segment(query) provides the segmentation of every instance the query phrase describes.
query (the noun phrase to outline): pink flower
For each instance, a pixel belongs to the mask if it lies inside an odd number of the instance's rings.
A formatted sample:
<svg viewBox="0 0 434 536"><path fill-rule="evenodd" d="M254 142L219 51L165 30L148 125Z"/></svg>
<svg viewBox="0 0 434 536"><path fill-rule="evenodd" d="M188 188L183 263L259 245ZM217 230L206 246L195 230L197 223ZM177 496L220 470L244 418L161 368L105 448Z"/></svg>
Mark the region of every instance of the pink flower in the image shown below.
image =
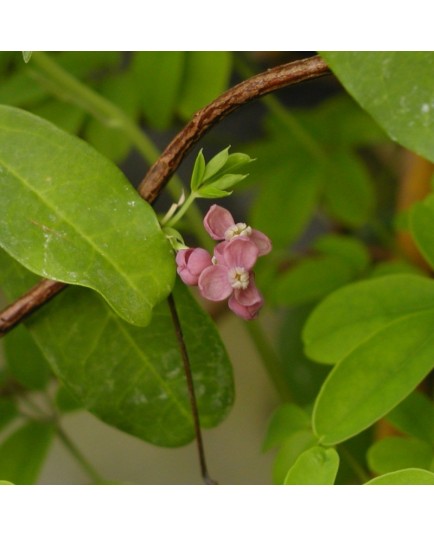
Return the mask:
<svg viewBox="0 0 434 536"><path fill-rule="evenodd" d="M245 223L235 223L234 219L229 211L222 207L215 204L211 206L204 219L204 224L205 228L212 238L216 240L221 240L230 241L234 238L239 236L247 238L257 246L259 256L268 254L272 248L270 239L263 233L252 228Z"/></svg>
<svg viewBox="0 0 434 536"><path fill-rule="evenodd" d="M183 282L189 285L197 285L199 277L203 270L209 266L212 266L212 262L211 255L205 250L201 248L190 248L179 250L176 256L177 271Z"/></svg>
<svg viewBox="0 0 434 536"><path fill-rule="evenodd" d="M255 243L246 237L241 236L229 241L218 245L215 249L215 255L212 265L205 268L200 275L198 281L199 289L203 297L212 301L219 301L229 298L228 305L233 312L245 319L250 319L254 318L263 304L263 299L255 285L252 269L259 254L259 250Z"/></svg>

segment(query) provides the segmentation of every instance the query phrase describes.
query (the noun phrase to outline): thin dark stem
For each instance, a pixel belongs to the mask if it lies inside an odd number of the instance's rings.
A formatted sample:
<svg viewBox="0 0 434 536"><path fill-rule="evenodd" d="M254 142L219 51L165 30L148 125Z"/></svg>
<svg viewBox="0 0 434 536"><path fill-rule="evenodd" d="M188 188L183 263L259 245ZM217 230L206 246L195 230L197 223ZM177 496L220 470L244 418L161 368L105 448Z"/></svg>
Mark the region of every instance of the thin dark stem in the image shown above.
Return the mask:
<svg viewBox="0 0 434 536"><path fill-rule="evenodd" d="M307 80L323 76L330 72L324 60L318 56L313 57L279 66L256 75L230 89L195 114L193 118L168 146L150 169L138 188L139 194L148 202L153 203L195 143L209 131L218 122L241 106L255 99L287 86ZM0 312L0 337L1 337L68 285L50 280L42 280L36 287Z"/></svg>
<svg viewBox="0 0 434 536"><path fill-rule="evenodd" d="M204 448L200 425L200 421L192 374L191 367L186 346L185 343L181 326L174 299L171 293L168 298L168 302L176 335L178 342L182 358L187 384L194 425L195 430L196 440L202 478L205 484L218 484L209 475L207 468Z"/></svg>

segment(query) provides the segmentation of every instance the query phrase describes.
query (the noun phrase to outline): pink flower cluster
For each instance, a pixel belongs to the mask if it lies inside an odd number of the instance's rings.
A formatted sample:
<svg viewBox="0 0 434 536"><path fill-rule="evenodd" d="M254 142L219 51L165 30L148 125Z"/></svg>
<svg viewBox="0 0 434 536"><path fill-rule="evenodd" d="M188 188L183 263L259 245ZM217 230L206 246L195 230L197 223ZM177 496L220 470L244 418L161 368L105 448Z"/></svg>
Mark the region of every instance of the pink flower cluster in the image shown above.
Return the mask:
<svg viewBox="0 0 434 536"><path fill-rule="evenodd" d="M197 285L203 297L212 301L221 301L227 299L229 308L241 318L249 320L255 317L263 304L263 298L255 285L253 269L258 257L267 254L271 251L271 241L267 236L259 231L252 229L244 223L236 223L228 210L217 205L212 205L204 219L204 227L212 238L219 241L215 248L213 257L205 250L201 248L191 248L180 250L176 255L177 271L184 283L193 286Z"/></svg>

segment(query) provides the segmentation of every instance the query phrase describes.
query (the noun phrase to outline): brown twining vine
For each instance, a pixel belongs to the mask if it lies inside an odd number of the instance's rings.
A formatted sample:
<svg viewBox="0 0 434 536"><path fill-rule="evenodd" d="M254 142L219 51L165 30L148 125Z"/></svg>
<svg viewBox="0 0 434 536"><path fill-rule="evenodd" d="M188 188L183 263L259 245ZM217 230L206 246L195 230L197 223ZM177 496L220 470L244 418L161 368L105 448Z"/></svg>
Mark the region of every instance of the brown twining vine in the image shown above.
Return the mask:
<svg viewBox="0 0 434 536"><path fill-rule="evenodd" d="M296 61L275 67L251 77L228 90L208 105L197 112L192 119L178 134L166 148L157 160L148 171L138 188L139 194L148 202L153 203L193 146L211 128L223 118L231 113L241 106L255 99L282 88L311 79L320 77L330 73L328 66L320 56L314 56L309 58ZM40 282L13 303L0 312L0 338L4 335L69 285L68 284L43 278Z"/></svg>

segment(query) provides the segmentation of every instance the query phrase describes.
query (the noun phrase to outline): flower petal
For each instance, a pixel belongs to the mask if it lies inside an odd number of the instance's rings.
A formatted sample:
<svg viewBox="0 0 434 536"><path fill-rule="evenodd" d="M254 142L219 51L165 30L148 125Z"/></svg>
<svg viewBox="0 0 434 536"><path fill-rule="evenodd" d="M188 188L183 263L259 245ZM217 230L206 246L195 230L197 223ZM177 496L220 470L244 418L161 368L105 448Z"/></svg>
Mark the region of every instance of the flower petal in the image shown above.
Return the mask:
<svg viewBox="0 0 434 536"><path fill-rule="evenodd" d="M249 282L249 286L245 289L235 289L234 295L237 301L242 305L247 307L252 306L257 307L257 306L261 307L264 301L262 296L255 284L254 278L254 274L250 272Z"/></svg>
<svg viewBox="0 0 434 536"><path fill-rule="evenodd" d="M245 306L240 304L236 299L235 295L232 295L229 300L228 303L229 308L238 316L246 320L250 320L254 319L257 315L262 304L257 306Z"/></svg>
<svg viewBox="0 0 434 536"><path fill-rule="evenodd" d="M263 233L257 230L253 229L250 238L255 244L258 248L259 252L259 256L263 256L271 252L272 246L271 240Z"/></svg>
<svg viewBox="0 0 434 536"><path fill-rule="evenodd" d="M227 267L220 265L212 265L204 270L199 277L198 283L200 292L204 298L213 301L220 301L229 297L233 291L228 278L228 272Z"/></svg>
<svg viewBox="0 0 434 536"><path fill-rule="evenodd" d="M229 227L235 223L233 218L230 212L226 209L218 205L214 204L210 208L204 218L204 226L207 231L213 239L218 240L224 240L225 236L225 232Z"/></svg>
<svg viewBox="0 0 434 536"><path fill-rule="evenodd" d="M223 255L225 263L228 267L242 267L249 271L254 265L257 259L259 251L257 246L248 238L244 237L236 237L227 243L223 250Z"/></svg>
<svg viewBox="0 0 434 536"><path fill-rule="evenodd" d="M194 248L189 257L187 264L189 269L192 274L199 275L207 267L212 265L211 255L205 249L199 248Z"/></svg>

